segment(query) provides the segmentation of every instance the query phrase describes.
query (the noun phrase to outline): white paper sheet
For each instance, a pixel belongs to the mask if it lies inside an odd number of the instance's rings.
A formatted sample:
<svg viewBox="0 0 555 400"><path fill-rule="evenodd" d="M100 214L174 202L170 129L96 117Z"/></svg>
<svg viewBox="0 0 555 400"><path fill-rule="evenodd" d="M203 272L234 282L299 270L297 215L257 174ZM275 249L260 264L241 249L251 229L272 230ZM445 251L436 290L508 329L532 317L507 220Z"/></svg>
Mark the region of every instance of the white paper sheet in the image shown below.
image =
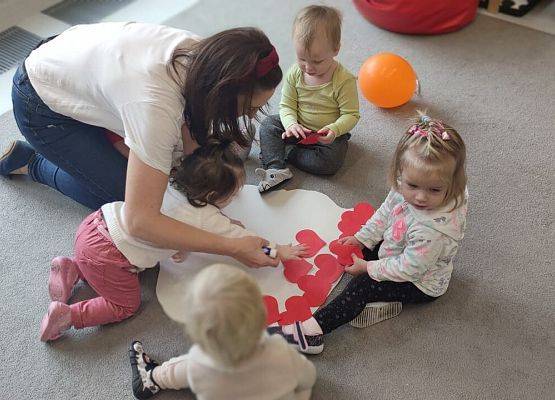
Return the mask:
<svg viewBox="0 0 555 400"><path fill-rule="evenodd" d="M246 185L235 200L223 211L229 217L240 220L246 228L271 241L282 244L295 242L295 234L302 229L312 229L328 244L340 235L337 225L345 209L338 206L327 196L319 192L303 190L279 190L261 196L255 186ZM276 268L269 267L257 269L248 268L229 257L199 253L190 253L182 263L174 263L171 259L161 263L157 286L157 296L164 310L170 318L182 323L182 312L184 305L184 295L188 284L197 272L204 267L216 263L223 262L238 266L253 276L259 284L263 294L274 296L278 302L280 312L285 311L284 301L291 296L304 294L296 284L288 282L283 275L283 265L281 264ZM327 245L322 248L318 254L330 253ZM317 268L313 267L309 274L314 274ZM313 264L313 258L306 260Z"/></svg>

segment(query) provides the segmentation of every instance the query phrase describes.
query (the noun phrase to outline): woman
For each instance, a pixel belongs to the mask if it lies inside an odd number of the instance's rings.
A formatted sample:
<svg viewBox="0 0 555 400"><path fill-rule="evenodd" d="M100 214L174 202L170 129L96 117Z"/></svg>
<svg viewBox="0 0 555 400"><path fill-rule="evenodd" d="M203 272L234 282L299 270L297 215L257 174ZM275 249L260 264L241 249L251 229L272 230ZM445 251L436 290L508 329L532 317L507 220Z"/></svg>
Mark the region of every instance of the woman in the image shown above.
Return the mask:
<svg viewBox="0 0 555 400"><path fill-rule="evenodd" d="M277 265L277 261L266 256L261 249L266 240L255 237L228 239L192 227L167 217L159 211L173 161L206 143L208 136L234 140L241 145L247 145L238 124L238 117L252 118L268 101L282 77L276 52L264 33L254 28L233 28L202 40L190 32L163 26L137 23L102 23L76 26L45 42L31 53L14 76L12 94L16 122L27 142L15 141L0 160L0 175L28 173L33 180L48 185L88 207L95 209L108 202L125 200L125 222L129 234L159 247L228 255L250 266ZM111 144L105 135L106 128L125 138L125 143L130 149L128 162Z"/></svg>

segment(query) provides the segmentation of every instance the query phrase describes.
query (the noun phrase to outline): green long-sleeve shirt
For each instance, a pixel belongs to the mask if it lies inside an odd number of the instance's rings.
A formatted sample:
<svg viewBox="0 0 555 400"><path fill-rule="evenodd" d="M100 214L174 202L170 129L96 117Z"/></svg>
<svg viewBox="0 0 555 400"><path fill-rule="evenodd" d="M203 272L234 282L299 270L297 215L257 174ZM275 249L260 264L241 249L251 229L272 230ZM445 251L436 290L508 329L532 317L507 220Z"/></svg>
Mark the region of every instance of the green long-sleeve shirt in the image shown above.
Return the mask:
<svg viewBox="0 0 555 400"><path fill-rule="evenodd" d="M282 98L280 104L280 117L285 130L294 123L298 123L309 129L317 131L325 127L329 128L339 136L351 131L360 118L358 96L355 77L346 69L338 63L330 82L321 85L311 86L305 85L302 72L298 64L294 64L287 72L282 89Z"/></svg>

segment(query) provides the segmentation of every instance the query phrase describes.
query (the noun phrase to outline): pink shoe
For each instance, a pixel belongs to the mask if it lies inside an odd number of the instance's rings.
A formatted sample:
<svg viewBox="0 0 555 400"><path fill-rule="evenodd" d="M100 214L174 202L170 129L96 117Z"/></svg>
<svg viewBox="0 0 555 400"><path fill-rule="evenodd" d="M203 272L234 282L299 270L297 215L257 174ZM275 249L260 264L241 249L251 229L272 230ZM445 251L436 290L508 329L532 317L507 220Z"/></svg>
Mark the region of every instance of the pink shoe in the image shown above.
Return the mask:
<svg viewBox="0 0 555 400"><path fill-rule="evenodd" d="M71 314L70 307L62 302L54 301L49 304L47 313L42 320L40 330L40 340L44 342L57 339L60 337L63 331L71 327Z"/></svg>
<svg viewBox="0 0 555 400"><path fill-rule="evenodd" d="M49 276L48 285L49 294L52 301L59 301L66 304L71 296L72 290L79 277L78 267L71 258L65 257L56 257L51 262L51 268Z"/></svg>

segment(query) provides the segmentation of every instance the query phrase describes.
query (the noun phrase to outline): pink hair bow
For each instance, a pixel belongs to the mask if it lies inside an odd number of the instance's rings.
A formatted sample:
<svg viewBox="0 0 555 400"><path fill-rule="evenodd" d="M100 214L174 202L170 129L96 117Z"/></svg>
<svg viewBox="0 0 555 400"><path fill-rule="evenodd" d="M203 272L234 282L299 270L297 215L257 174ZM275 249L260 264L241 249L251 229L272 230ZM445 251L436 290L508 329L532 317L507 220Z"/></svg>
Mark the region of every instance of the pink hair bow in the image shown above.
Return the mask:
<svg viewBox="0 0 555 400"><path fill-rule="evenodd" d="M415 125L411 127L408 132L410 135L417 134L421 136L422 137L426 137L428 136L428 132L427 132L416 125Z"/></svg>

